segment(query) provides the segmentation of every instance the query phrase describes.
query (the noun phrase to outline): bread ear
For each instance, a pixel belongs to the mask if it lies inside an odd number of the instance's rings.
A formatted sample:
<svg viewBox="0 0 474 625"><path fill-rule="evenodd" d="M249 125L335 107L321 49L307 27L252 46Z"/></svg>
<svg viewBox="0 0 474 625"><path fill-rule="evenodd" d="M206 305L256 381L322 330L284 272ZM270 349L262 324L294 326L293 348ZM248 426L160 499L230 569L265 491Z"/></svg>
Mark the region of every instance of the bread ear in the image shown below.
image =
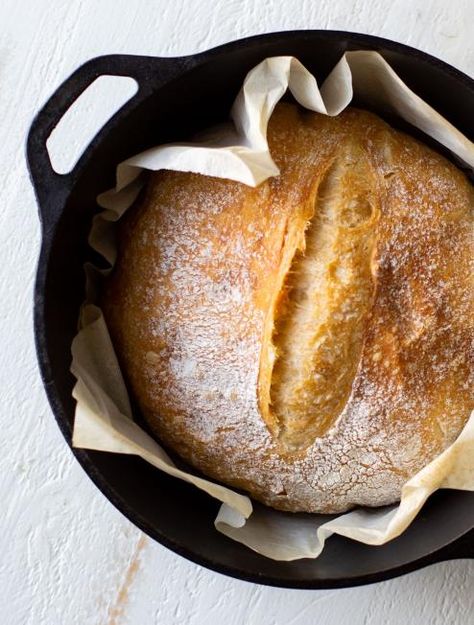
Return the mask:
<svg viewBox="0 0 474 625"><path fill-rule="evenodd" d="M279 442L289 451L299 451L309 446L332 426L347 402L360 358L366 321L372 305L376 280L371 270L371 260L376 242L377 225L380 212L377 176L363 148L350 139L340 146L324 172L314 183L308 198L312 205L312 214L305 227L303 242L295 253L285 278L273 319L272 348L266 351L276 355L270 380L269 411L277 422Z"/></svg>

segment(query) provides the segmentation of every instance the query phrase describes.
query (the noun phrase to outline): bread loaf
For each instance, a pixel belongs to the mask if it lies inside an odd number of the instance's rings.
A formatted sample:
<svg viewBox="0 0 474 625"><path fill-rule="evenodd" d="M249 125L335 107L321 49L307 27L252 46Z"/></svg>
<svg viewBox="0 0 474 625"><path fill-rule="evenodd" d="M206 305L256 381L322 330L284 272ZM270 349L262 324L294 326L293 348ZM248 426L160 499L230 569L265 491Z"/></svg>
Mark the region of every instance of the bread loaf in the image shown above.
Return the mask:
<svg viewBox="0 0 474 625"><path fill-rule="evenodd" d="M307 112L292 104L279 104L271 118L268 133L271 153L282 173L254 189L233 181L165 170L152 175L140 204L129 210L120 227L118 261L103 291L102 306L128 386L157 437L205 475L246 491L259 500L281 510L338 513L357 505L378 506L397 501L403 484L455 440L473 410L474 354L474 191L464 174L437 153L367 112L351 108L334 118Z"/></svg>

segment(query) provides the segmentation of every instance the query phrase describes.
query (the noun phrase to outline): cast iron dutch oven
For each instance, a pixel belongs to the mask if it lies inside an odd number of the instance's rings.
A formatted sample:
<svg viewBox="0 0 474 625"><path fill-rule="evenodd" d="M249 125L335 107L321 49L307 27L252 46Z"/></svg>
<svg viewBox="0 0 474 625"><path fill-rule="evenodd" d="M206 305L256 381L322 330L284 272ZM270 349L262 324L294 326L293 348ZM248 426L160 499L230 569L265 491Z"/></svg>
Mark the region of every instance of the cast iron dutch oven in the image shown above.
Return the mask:
<svg viewBox="0 0 474 625"><path fill-rule="evenodd" d="M92 255L86 241L96 207L96 194L113 186L116 163L155 144L187 139L196 131L227 117L232 103L247 72L267 56L294 55L322 81L346 50L371 49L379 51L404 81L468 137L473 140L474 81L443 62L407 46L371 36L333 31L297 31L255 36L191 56L172 58L114 55L91 59L59 87L33 121L27 143L28 163L39 206L43 237L35 290L35 332L38 357L44 384L60 429L70 446L74 404L71 394L74 380L69 370L71 359L71 342L76 331L78 311L84 296L83 263ZM444 490L432 496L410 528L399 538L381 547L366 546L337 536L331 537L320 559L276 563L219 534L212 525L219 506L216 501L186 483L167 476L136 457L73 449L76 458L104 495L135 524L154 539L179 554L206 567L237 578L280 587L311 588L346 587L388 579L438 561L474 557L474 493ZM71 173L59 176L52 170L45 142L68 108L95 79L102 75L130 76L138 82L138 91L97 134ZM188 523L190 508L194 522Z"/></svg>

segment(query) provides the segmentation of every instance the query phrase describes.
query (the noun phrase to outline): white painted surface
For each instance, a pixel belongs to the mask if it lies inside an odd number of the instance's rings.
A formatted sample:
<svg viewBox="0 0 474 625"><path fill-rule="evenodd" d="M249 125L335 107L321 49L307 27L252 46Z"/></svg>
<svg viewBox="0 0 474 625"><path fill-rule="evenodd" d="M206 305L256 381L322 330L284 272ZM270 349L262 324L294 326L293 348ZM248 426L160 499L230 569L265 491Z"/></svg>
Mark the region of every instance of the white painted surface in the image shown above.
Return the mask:
<svg viewBox="0 0 474 625"><path fill-rule="evenodd" d="M199 624L320 625L402 625L413 622L419 625L474 624L474 561L444 563L394 581L368 587L338 591L289 591L260 587L229 579L195 566L145 538L104 499L74 461L55 424L40 382L34 354L31 313L33 280L40 241L35 202L25 166L24 141L33 114L63 79L85 60L107 52L158 55L184 55L251 34L296 28L329 28L368 32L408 43L436 55L469 74L474 74L474 0L160 0L0 0L0 246L2 263L0 269L0 622L6 625L149 625ZM76 127L79 137L87 124L78 121ZM97 107L88 115L101 117ZM63 138L64 155L70 147Z"/></svg>

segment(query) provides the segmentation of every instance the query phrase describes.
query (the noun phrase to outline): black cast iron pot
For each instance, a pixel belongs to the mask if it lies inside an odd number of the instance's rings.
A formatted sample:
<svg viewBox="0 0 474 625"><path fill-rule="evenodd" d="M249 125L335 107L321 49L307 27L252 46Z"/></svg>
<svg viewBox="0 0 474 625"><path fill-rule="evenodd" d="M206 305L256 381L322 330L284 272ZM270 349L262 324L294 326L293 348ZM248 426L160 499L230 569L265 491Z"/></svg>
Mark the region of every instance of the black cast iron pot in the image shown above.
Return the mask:
<svg viewBox="0 0 474 625"><path fill-rule="evenodd" d="M371 36L331 31L296 31L250 37L193 56L170 58L112 55L89 60L61 85L35 118L28 137L27 150L28 163L40 210L43 237L35 290L35 335L40 369L52 409L69 446L75 405L71 395L74 380L70 372L72 338L75 334L79 308L84 296L83 264L92 254L86 242L92 218L97 209L95 199L98 193L113 186L116 163L155 144L188 139L194 132L225 118L247 72L267 56L295 55L321 82L346 50L371 49L379 51L402 79L470 139L474 139L474 81L441 61L407 46ZM104 495L137 526L160 543L187 558L216 571L245 580L282 587L311 588L345 587L388 579L438 561L474 557L474 493L444 490L433 495L410 527L400 538L380 547L367 546L335 536L330 539L320 559L276 563L219 534L212 525L219 506L215 500L182 481L168 477L137 457L73 449L75 456ZM59 176L52 170L45 145L50 133L73 102L100 75L132 76L139 85L138 91L97 134L71 173ZM193 524L188 524L189 513L182 510L192 508Z"/></svg>

